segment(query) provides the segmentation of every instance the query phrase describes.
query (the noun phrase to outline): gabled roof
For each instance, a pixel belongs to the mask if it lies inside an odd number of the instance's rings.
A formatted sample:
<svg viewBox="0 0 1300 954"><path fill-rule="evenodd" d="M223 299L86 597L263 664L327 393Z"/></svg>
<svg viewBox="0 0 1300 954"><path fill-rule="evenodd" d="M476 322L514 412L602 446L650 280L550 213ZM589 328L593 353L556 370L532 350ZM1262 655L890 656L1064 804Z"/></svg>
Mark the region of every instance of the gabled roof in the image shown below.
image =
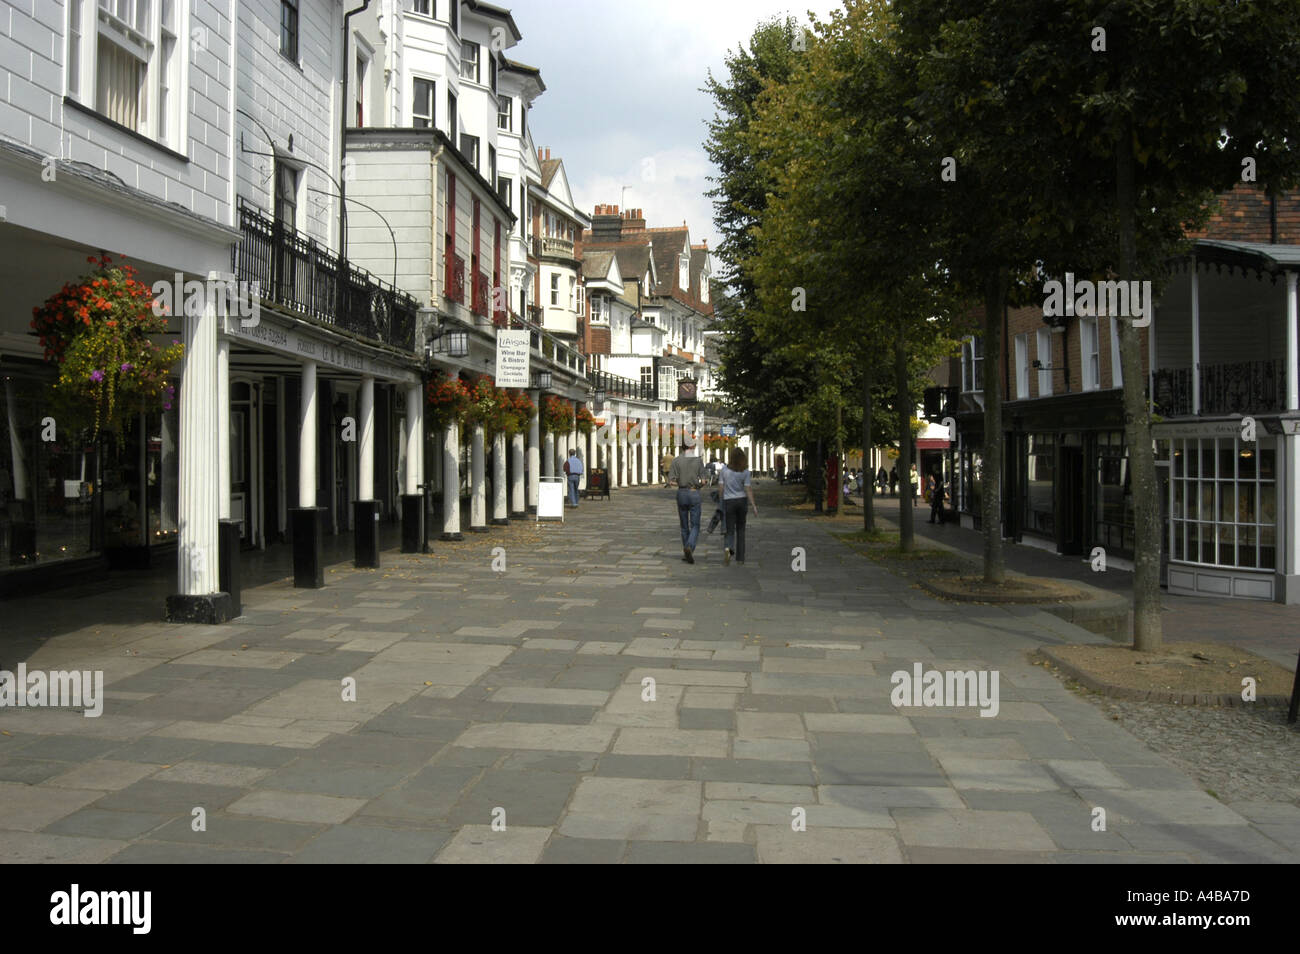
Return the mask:
<svg viewBox="0 0 1300 954"><path fill-rule="evenodd" d="M613 250L584 250L584 255L582 263L582 275L584 279L599 280L608 279L611 266L615 264L616 258Z"/></svg>
<svg viewBox="0 0 1300 954"><path fill-rule="evenodd" d="M559 158L542 160L540 164L542 187L550 191L551 182L559 170L562 163Z"/></svg>
<svg viewBox="0 0 1300 954"><path fill-rule="evenodd" d="M611 246L614 250L618 260L620 271L626 280L640 281L652 267L651 246L643 241L638 243L620 243L616 246ZM584 245L584 253L590 247Z"/></svg>
<svg viewBox="0 0 1300 954"><path fill-rule="evenodd" d="M685 293L687 289L678 289L678 260L688 245L689 233L685 227L647 229L647 232L654 233L654 255L658 280L655 289L655 294L668 296L679 290Z"/></svg>

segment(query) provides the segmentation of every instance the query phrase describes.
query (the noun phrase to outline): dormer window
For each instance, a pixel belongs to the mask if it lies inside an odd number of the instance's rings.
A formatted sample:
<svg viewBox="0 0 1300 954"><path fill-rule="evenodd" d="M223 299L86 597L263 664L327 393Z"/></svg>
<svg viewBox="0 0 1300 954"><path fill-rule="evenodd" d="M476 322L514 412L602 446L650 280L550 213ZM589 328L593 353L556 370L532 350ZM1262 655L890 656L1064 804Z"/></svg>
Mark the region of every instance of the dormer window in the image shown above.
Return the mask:
<svg viewBox="0 0 1300 954"><path fill-rule="evenodd" d="M689 291L689 256L683 256L679 262L679 288L685 291Z"/></svg>

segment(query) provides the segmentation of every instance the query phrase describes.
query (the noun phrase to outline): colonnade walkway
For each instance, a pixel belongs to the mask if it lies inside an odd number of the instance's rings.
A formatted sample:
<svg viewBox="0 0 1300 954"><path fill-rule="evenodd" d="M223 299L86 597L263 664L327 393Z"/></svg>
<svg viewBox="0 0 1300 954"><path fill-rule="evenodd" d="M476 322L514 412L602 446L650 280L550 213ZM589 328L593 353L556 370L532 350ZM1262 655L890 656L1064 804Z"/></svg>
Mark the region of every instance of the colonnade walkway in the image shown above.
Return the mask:
<svg viewBox="0 0 1300 954"><path fill-rule="evenodd" d="M111 592L81 596L81 625L60 624L18 657L10 637L0 637L0 661L42 671L102 669L107 684L101 716L64 708L0 708L0 857L13 861L216 862L705 862L1300 861L1300 809L1272 803L1223 803L1028 659L1038 645L1100 639L1033 608L959 605L933 599L847 549L816 521L777 509L771 481L760 484L745 565L723 565L720 536L703 536L693 565L683 562L672 493L655 487L616 491L610 501L588 501L515 543L508 531L436 546L427 557L386 551L378 571L335 565L321 590L299 590L283 579L244 589L244 617L220 627L166 624L113 609ZM900 708L898 692L931 672L971 672L970 683L949 677ZM49 599L11 601L4 609L24 633ZM206 830L194 831L194 809L204 809ZM1106 810L1106 830L1095 830L1096 807Z"/></svg>

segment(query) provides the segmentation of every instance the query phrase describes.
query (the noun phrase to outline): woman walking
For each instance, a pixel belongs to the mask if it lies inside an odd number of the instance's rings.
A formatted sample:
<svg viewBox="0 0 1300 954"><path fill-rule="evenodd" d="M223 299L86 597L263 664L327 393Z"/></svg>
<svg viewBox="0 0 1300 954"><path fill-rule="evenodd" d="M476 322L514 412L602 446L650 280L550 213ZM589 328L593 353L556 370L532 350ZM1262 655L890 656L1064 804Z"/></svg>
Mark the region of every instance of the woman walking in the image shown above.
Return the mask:
<svg viewBox="0 0 1300 954"><path fill-rule="evenodd" d="M747 466L747 458L744 452L738 448L732 448L727 465L723 468L720 478L725 518L725 538L724 565L728 565L734 555L738 564L745 563L745 527L747 514L746 501L756 517L757 510L752 491L751 476Z"/></svg>

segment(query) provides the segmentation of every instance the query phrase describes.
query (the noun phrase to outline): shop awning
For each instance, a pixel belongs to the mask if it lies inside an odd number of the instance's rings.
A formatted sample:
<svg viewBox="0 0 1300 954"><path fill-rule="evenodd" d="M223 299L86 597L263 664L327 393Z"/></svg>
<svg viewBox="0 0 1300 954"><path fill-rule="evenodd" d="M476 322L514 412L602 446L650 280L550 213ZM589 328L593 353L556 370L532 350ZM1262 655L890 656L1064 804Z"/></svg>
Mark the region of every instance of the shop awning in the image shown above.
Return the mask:
<svg viewBox="0 0 1300 954"><path fill-rule="evenodd" d="M918 451L933 450L945 451L951 448L948 440L940 438L918 438L916 444Z"/></svg>

